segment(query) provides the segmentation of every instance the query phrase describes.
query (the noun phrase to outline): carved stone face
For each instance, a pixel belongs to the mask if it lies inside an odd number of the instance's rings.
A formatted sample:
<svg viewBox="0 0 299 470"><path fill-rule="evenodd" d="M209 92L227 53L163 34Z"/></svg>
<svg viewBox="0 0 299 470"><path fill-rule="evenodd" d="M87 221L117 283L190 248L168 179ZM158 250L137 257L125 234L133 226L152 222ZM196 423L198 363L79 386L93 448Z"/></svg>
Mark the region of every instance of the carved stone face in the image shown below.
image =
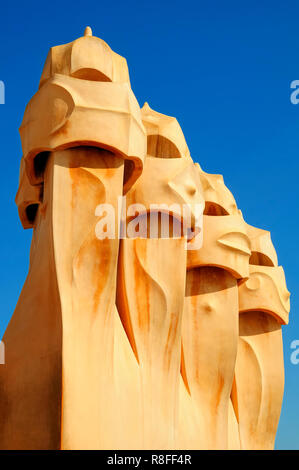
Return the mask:
<svg viewBox="0 0 299 470"><path fill-rule="evenodd" d="M250 265L249 269L250 273L249 279L239 287L239 305L240 313L247 311L264 311L273 314L281 322L285 324L288 323L288 316L290 308L290 294L287 289L283 267L279 266L272 267L270 266L264 266Z"/></svg>
<svg viewBox="0 0 299 470"><path fill-rule="evenodd" d="M249 262L249 279L243 284L239 286L239 305L240 313L247 311L262 311L270 313L276 317L281 323L288 323L288 315L290 308L290 294L287 289L284 272L282 267L278 265L276 252L272 243L270 233L247 224L247 232L250 239L251 249L251 256Z"/></svg>
<svg viewBox="0 0 299 470"><path fill-rule="evenodd" d="M191 159L173 158L174 159L162 158L155 158L147 156L142 175L127 194L127 207L132 204L142 204L148 214L151 210L163 212L163 205L171 207L171 212L173 216L179 219L184 219L184 205L191 209L191 228L194 228L199 209L202 214L204 204L202 194L200 181Z"/></svg>
<svg viewBox="0 0 299 470"><path fill-rule="evenodd" d="M238 209L234 198L232 194L229 190L224 183L223 176L216 174L209 174L201 170L199 165L195 164L200 176L205 202L205 214L210 216L229 215L234 215L238 214Z"/></svg>
<svg viewBox="0 0 299 470"><path fill-rule="evenodd" d="M249 258L251 254L249 239L246 232L246 225L240 212L237 207L235 200L232 194L225 185L223 179L222 175L209 174L202 171L199 165L196 162L195 167L200 179L203 190L203 194L205 201L205 207L203 221L203 243L201 248L192 250L192 244L195 240L190 243L187 260L187 269L203 266L212 266L221 268L229 271L232 275L238 279L248 278L249 274Z"/></svg>
<svg viewBox="0 0 299 470"><path fill-rule="evenodd" d="M273 266L278 266L277 254L273 245L271 238L270 232L251 226L247 224L247 233L250 239L251 247L251 251L250 264L254 265Z"/></svg>
<svg viewBox="0 0 299 470"><path fill-rule="evenodd" d="M33 97L27 106L20 130L24 157L27 163L28 176L32 184L39 184L43 178L36 172L36 157L46 152L81 146L91 146L105 149L133 163L127 172L123 190L126 191L140 175L146 153L146 134L140 118L140 108L133 93L126 83L116 83L81 80L63 75L56 75L47 81Z"/></svg>
<svg viewBox="0 0 299 470"><path fill-rule="evenodd" d="M173 117L164 115L153 110L145 103L141 111L142 120L147 133L147 155L142 175L127 194L127 207L134 204L144 205L142 210L141 206L139 213L167 213L180 223L184 222L186 229L193 231L191 238L198 232L201 222L204 204L200 179L192 160L182 131L177 120Z"/></svg>
<svg viewBox="0 0 299 470"><path fill-rule="evenodd" d="M242 217L239 215L215 216L210 216L204 215L203 220L203 246L198 250L189 249L187 257L187 269L203 266L213 266L225 269L232 273L237 278L247 278L249 275L249 258L251 253L250 246L250 242L246 232L246 225Z"/></svg>
<svg viewBox="0 0 299 470"><path fill-rule="evenodd" d="M24 158L26 162L26 170L31 184L40 184L44 177L39 173L40 161L46 161L48 152L82 146L91 146L108 150L125 160L124 193L128 190L141 174L146 151L146 133L141 120L140 108L130 86L129 74L126 59L115 53L103 40L93 36L91 30L87 28L84 36L70 43L51 48L44 67L38 91L28 104L20 130Z"/></svg>

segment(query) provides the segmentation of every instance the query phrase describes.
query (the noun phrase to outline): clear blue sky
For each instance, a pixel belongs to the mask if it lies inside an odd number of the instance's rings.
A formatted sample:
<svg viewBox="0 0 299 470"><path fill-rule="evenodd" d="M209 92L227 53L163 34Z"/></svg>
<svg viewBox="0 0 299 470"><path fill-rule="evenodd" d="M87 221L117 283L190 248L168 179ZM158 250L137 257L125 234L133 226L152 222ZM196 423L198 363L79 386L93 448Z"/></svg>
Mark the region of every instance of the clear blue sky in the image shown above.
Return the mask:
<svg viewBox="0 0 299 470"><path fill-rule="evenodd" d="M23 2L2 2L0 16L0 79L6 84L6 105L0 105L1 164L1 178L0 191L2 206L0 245L2 265L0 291L1 299L0 338L13 311L27 273L31 232L22 230L14 200L17 187L21 146L18 130L26 104L37 89L39 79L48 50L52 46L69 42L83 34L86 25L90 25L95 35L104 39L114 50L128 59L132 86L140 105L147 101L154 109L166 114L176 116L181 125L194 160L198 161L206 172L222 173L248 223L271 231L273 241L277 249L280 263L284 266L289 290L292 292L290 325L283 328L285 355L286 381L284 402L276 445L278 449L299 448L299 404L298 399L299 367L290 363L290 341L299 339L298 252L298 197L299 105L295 106L290 103L290 82L299 78L299 1L289 0L285 2L256 0L246 1L162 1L152 0L148 2L125 0L76 2L67 0L40 2L29 1Z"/></svg>

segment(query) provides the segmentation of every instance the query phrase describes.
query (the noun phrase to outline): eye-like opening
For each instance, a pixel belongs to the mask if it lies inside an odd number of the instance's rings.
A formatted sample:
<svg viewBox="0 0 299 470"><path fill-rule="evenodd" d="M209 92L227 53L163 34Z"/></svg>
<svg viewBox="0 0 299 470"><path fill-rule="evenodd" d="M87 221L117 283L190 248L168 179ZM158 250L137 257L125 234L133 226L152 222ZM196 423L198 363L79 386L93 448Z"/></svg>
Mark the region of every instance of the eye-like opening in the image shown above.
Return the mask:
<svg viewBox="0 0 299 470"><path fill-rule="evenodd" d="M205 204L204 215L213 216L222 216L229 215L229 214L223 207L218 204L214 202L206 201Z"/></svg>
<svg viewBox="0 0 299 470"><path fill-rule="evenodd" d="M28 220L29 223L32 224L34 223L37 213L39 205L40 204L36 203L34 204L28 205L26 208L26 216Z"/></svg>
<svg viewBox="0 0 299 470"><path fill-rule="evenodd" d="M127 182L130 178L131 177L133 172L135 168L134 162L131 160L125 159L124 164L124 175L123 184L127 183Z"/></svg>
<svg viewBox="0 0 299 470"><path fill-rule="evenodd" d="M49 157L50 153L49 151L46 151L38 153L34 159L34 169L35 177L38 178L42 178L46 167L47 161Z"/></svg>
<svg viewBox="0 0 299 470"><path fill-rule="evenodd" d="M105 82L111 82L110 78L100 71L92 68L81 68L72 73L72 77L84 80L92 81Z"/></svg>
<svg viewBox="0 0 299 470"><path fill-rule="evenodd" d="M148 135L147 140L147 152L150 156L158 158L181 158L181 154L175 144L165 137L160 135L156 134L154 135Z"/></svg>
<svg viewBox="0 0 299 470"><path fill-rule="evenodd" d="M274 265L271 259L266 255L260 252L257 252L253 251L249 259L249 264L253 265L266 266L274 267Z"/></svg>

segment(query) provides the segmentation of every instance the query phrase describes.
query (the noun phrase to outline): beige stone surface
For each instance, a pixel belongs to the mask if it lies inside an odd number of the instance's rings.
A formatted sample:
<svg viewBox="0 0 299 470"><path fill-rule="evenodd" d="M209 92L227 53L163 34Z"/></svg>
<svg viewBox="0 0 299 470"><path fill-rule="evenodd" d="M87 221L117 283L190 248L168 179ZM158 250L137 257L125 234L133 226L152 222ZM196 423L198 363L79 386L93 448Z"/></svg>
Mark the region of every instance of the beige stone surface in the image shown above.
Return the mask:
<svg viewBox="0 0 299 470"><path fill-rule="evenodd" d="M288 323L288 315L290 308L289 293L286 286L283 268L278 265L277 256L271 240L270 233L247 225L247 232L251 242L252 254L250 258L249 273L249 279L239 286L239 337L238 350L235 371L235 379L232 398L235 414L239 424L240 448L245 449L273 449L275 441L275 436L279 420L284 388L284 374L283 351L281 325Z"/></svg>
<svg viewBox="0 0 299 470"><path fill-rule="evenodd" d="M290 304L283 268L279 264L269 232L247 224L233 196L220 175L206 173L191 157L182 129L176 119L151 109L146 102L141 110L132 90L126 60L116 53L87 27L83 36L68 44L51 48L42 73L39 89L27 105L20 130L23 152L16 203L23 228L33 228L29 271L14 313L4 335L6 363L0 367L0 449L273 449L283 396L284 370L281 326L288 323Z"/></svg>

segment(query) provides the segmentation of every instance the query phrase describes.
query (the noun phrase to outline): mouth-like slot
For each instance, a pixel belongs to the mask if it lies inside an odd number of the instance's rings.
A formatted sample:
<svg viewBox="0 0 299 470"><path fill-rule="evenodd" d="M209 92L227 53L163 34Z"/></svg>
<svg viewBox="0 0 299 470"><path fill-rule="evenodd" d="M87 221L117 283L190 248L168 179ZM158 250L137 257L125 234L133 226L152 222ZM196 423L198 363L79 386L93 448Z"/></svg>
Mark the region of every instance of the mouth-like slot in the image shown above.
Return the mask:
<svg viewBox="0 0 299 470"><path fill-rule="evenodd" d="M223 207L218 204L214 202L206 201L205 204L204 215L213 216L222 216L229 215L229 214Z"/></svg>
<svg viewBox="0 0 299 470"><path fill-rule="evenodd" d="M35 203L37 204L32 204L26 207L26 215L29 223L32 224L34 223L36 216L39 205L39 204Z"/></svg>
<svg viewBox="0 0 299 470"><path fill-rule="evenodd" d="M34 170L36 178L42 178L46 167L47 161L49 157L50 153L49 151L46 151L38 153L34 159Z"/></svg>
<svg viewBox="0 0 299 470"><path fill-rule="evenodd" d="M262 253L253 251L251 254L249 261L249 264L253 265L266 266L274 267L274 265L271 259L266 255Z"/></svg>
<svg viewBox="0 0 299 470"><path fill-rule="evenodd" d="M123 184L125 185L129 179L130 179L135 168L134 162L131 160L126 159L124 163L124 177Z"/></svg>

